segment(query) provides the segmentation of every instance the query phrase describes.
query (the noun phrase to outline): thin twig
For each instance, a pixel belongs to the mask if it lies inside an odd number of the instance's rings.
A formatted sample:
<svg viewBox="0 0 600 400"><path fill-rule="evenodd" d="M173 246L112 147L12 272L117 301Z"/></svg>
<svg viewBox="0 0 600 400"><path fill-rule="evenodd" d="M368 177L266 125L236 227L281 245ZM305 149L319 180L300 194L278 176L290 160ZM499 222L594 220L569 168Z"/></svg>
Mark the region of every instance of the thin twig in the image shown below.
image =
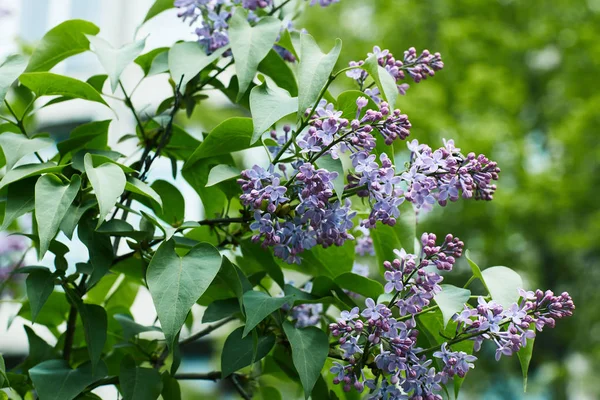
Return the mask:
<svg viewBox="0 0 600 400"><path fill-rule="evenodd" d="M221 321L209 326L202 330L180 341L178 345L183 346L192 343L201 338L211 333L215 330L236 319L235 317L230 317Z"/></svg>

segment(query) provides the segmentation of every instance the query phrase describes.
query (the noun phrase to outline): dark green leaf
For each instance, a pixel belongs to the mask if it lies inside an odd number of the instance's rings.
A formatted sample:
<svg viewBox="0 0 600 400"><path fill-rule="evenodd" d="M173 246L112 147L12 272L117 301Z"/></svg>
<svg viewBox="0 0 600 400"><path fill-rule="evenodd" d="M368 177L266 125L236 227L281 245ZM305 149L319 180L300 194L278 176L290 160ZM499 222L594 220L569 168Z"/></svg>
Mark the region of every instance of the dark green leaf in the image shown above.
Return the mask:
<svg viewBox="0 0 600 400"><path fill-rule="evenodd" d="M40 324L48 327L54 329L64 322L69 311L69 306L65 299L64 293L54 291L49 297L46 302L43 313L38 314L36 321L36 324ZM24 303L18 315L30 321L32 320L31 311L31 307L28 300L24 302Z"/></svg>
<svg viewBox="0 0 600 400"><path fill-rule="evenodd" d="M27 296L31 306L32 322L35 322L37 316L52 293L54 289L54 281L55 277L53 273L46 269L42 269L30 272L26 280Z"/></svg>
<svg viewBox="0 0 600 400"><path fill-rule="evenodd" d="M63 60L72 56L83 52L89 50L89 41L85 35L95 35L99 32L99 28L91 22L80 20L68 20L56 26L46 33L33 53L27 66L27 72L33 72L48 71L57 64Z"/></svg>
<svg viewBox="0 0 600 400"><path fill-rule="evenodd" d="M459 313L464 309L464 305L468 302L471 293L470 290L456 287L452 285L442 284L442 290L440 293L436 294L434 298L442 313L443 317L444 329L454 314Z"/></svg>
<svg viewBox="0 0 600 400"><path fill-rule="evenodd" d="M264 292L256 291L249 291L243 294L243 301L246 317L246 322L242 336L244 337L257 325L273 312L279 310L283 305L292 303L293 299L292 297L272 297Z"/></svg>
<svg viewBox="0 0 600 400"><path fill-rule="evenodd" d="M279 19L272 17L262 17L257 24L251 26L247 19L248 12L242 8L237 8L229 21L229 37L233 56L235 60L236 74L238 78L239 86L237 100L239 101L249 87L256 74L259 64L267 55L272 48L280 31L281 23Z"/></svg>
<svg viewBox="0 0 600 400"><path fill-rule="evenodd" d="M288 63L282 59L280 56L273 48L261 62L258 67L258 72L265 74L273 80L277 86L287 91L291 96L296 98L298 95L298 85L296 81L296 78Z"/></svg>
<svg viewBox="0 0 600 400"><path fill-rule="evenodd" d="M284 276L281 268L275 261L271 252L264 250L260 245L249 240L241 242L241 246L244 256L255 260L283 290L285 283Z"/></svg>
<svg viewBox="0 0 600 400"><path fill-rule="evenodd" d="M115 314L114 319L118 321L121 326L123 330L123 338L127 341L140 334L141 333L154 331L157 332L161 332L160 328L153 326L144 326L137 323L128 315L122 314Z"/></svg>
<svg viewBox="0 0 600 400"><path fill-rule="evenodd" d="M94 167L92 161L92 154L85 154L85 171L94 189L99 206L100 211L98 221L98 226L100 226L104 219L110 212L125 188L126 184L126 177L122 170L116 165L108 162L97 167Z"/></svg>
<svg viewBox="0 0 600 400"><path fill-rule="evenodd" d="M24 327L27 337L29 349L28 356L23 365L25 370L30 368L44 361L59 358L59 353L51 346L36 334L33 329L25 325Z"/></svg>
<svg viewBox="0 0 600 400"><path fill-rule="evenodd" d="M132 176L128 176L127 181L125 186L125 190L144 196L150 199L155 202L158 207L159 212L162 209L163 205L162 199L156 191L144 182Z"/></svg>
<svg viewBox="0 0 600 400"><path fill-rule="evenodd" d="M155 400L160 396L163 386L162 380L161 376L157 370L153 368L144 368L136 366L132 357L128 355L123 360L120 371L119 378L120 387L124 400Z"/></svg>
<svg viewBox="0 0 600 400"><path fill-rule="evenodd" d="M315 327L311 327L303 329L296 328L286 320L283 325L284 331L292 347L292 356L294 365L300 377L301 382L304 389L306 400L311 394L314 386L321 373L329 352L329 346L327 334L321 330Z"/></svg>
<svg viewBox="0 0 600 400"><path fill-rule="evenodd" d="M301 117L308 108L312 108L323 89L329 80L340 53L342 46L341 40L337 39L335 47L327 54L322 53L314 38L308 34L301 34L301 57L298 68L299 93L298 94L298 116Z"/></svg>
<svg viewBox="0 0 600 400"><path fill-rule="evenodd" d="M183 90L189 81L190 81L204 69L215 61L219 59L229 47L224 47L208 55L198 42L181 42L175 44L169 52L168 61L169 69L173 80L177 85L181 81Z"/></svg>
<svg viewBox="0 0 600 400"><path fill-rule="evenodd" d="M108 78L108 75L104 74L99 74L101 75L95 75L87 79L86 82L89 84L100 93L102 93L103 89L105 83Z"/></svg>
<svg viewBox="0 0 600 400"><path fill-rule="evenodd" d="M298 109L298 98L292 98L288 92L275 86L269 87L266 81L260 85L253 88L250 95L250 108L252 115L254 129L251 144L259 140L264 132L281 119L286 116L296 112Z"/></svg>
<svg viewBox="0 0 600 400"><path fill-rule="evenodd" d="M223 349L221 357L221 365L222 377L225 378L233 373L262 359L268 354L275 344L275 336L270 334L266 336L259 336L255 347L253 336L242 337L243 327L239 327L230 334L226 340ZM256 353L253 351L256 347Z"/></svg>
<svg viewBox="0 0 600 400"><path fill-rule="evenodd" d="M313 270L315 276L322 275L326 276L332 279L343 273L351 271L353 266L355 257L354 245L350 240L342 246L333 246L326 248L316 247L301 254L304 260L302 267L307 266Z"/></svg>
<svg viewBox="0 0 600 400"><path fill-rule="evenodd" d="M128 65L135 60L138 55L142 52L145 46L145 39L144 39L125 45L118 49L113 48L108 42L96 36L86 35L104 69L107 73L110 79L112 92L114 93L118 85L121 74Z"/></svg>
<svg viewBox="0 0 600 400"><path fill-rule="evenodd" d="M178 380L174 378L168 373L164 372L162 375L162 379L163 387L161 395L164 400L182 400L180 386Z"/></svg>
<svg viewBox="0 0 600 400"><path fill-rule="evenodd" d="M46 163L41 163L27 164L19 166L7 172L4 176L0 182L0 189L11 183L16 182L23 179L47 173L54 173L61 172L65 165L59 166L52 162L48 162Z"/></svg>
<svg viewBox="0 0 600 400"><path fill-rule="evenodd" d="M351 272L347 272L336 277L334 280L340 287L361 295L365 297L376 299L384 292L384 288L379 282Z"/></svg>
<svg viewBox="0 0 600 400"><path fill-rule="evenodd" d="M31 139L22 134L17 134L9 132L0 134L0 146L2 148L6 161L7 170L12 169L17 162L24 157L32 154L37 151L53 145L54 141L49 138L39 137Z"/></svg>
<svg viewBox="0 0 600 400"><path fill-rule="evenodd" d="M20 55L12 55L7 58L0 66L0 104L3 104L5 98L8 91L11 86L23 72L25 69L27 64L27 60L24 56Z"/></svg>
<svg viewBox="0 0 600 400"><path fill-rule="evenodd" d="M30 89L39 97L48 95L50 96L57 95L97 102L109 107L100 94L92 86L85 82L69 77L46 72L31 72L22 74L19 79L21 83Z"/></svg>
<svg viewBox="0 0 600 400"><path fill-rule="evenodd" d="M173 226L177 225L183 222L185 214L185 200L182 194L175 186L168 182L163 180L156 180L151 186L154 191L161 197L162 203L169 206L163 208L162 213L156 214L159 218Z"/></svg>
<svg viewBox="0 0 600 400"><path fill-rule="evenodd" d="M61 223L60 228L71 241L73 233L79 221L85 212L96 205L97 203L95 199L89 199L77 204L72 204L68 211L66 215L63 219Z"/></svg>
<svg viewBox="0 0 600 400"><path fill-rule="evenodd" d="M144 19L144 23L153 18L157 15L169 9L174 7L174 1L172 0L156 0L146 15Z"/></svg>
<svg viewBox="0 0 600 400"><path fill-rule="evenodd" d="M102 355L102 351L107 339L107 325L108 325L106 312L102 306L91 304L79 303L77 307L82 320L88 352L91 362L93 372L96 372Z"/></svg>
<svg viewBox="0 0 600 400"><path fill-rule="evenodd" d="M33 210L34 208L34 191L36 178L22 180L14 183L8 186L3 221L0 231L5 231L10 225L14 221L19 217Z"/></svg>
<svg viewBox="0 0 600 400"><path fill-rule="evenodd" d="M0 353L0 388L4 387L4 384L6 381L7 385L11 385L10 384L9 380L6 374L6 368L4 359Z"/></svg>
<svg viewBox="0 0 600 400"><path fill-rule="evenodd" d="M214 247L206 243L201 243L195 247L184 257L180 257L175 251L175 244L173 240L169 240L160 246L153 257L147 271L147 283L155 305L168 345L172 349L176 336L185 322L186 317L192 306L206 290L217 274L221 266L221 255Z"/></svg>
<svg viewBox="0 0 600 400"><path fill-rule="evenodd" d="M73 175L70 183L64 183L58 178L50 173L39 178L35 187L35 214L40 245L39 250L39 259L43 258L50 245L50 243L58 231L60 225L79 191L81 182L79 175Z"/></svg>
<svg viewBox="0 0 600 400"><path fill-rule="evenodd" d="M159 55L168 55L169 47L162 47L151 50L147 53L140 55L133 61L141 67L144 73L144 77L149 75L154 63Z"/></svg>
<svg viewBox="0 0 600 400"><path fill-rule="evenodd" d="M71 133L69 139L63 141L57 144L57 147L60 153L63 157L69 152L74 153L78 150L85 148L92 149L103 149L107 147L108 130L112 120L105 120L103 121L96 121L77 126Z"/></svg>
<svg viewBox="0 0 600 400"><path fill-rule="evenodd" d="M252 120L248 118L235 117L226 120L213 129L191 156L184 166L184 170L193 166L198 160L225 154L246 149L255 146L260 146L259 142L251 144L251 140L253 133L253 127Z"/></svg>
<svg viewBox="0 0 600 400"><path fill-rule="evenodd" d="M62 360L49 360L37 365L28 371L35 387L40 400L72 400L84 390L89 385L107 375L106 365L101 362L94 374L90 363L88 363L75 369L71 369L66 361Z"/></svg>
<svg viewBox="0 0 600 400"><path fill-rule="evenodd" d="M81 221L78 226L78 237L88 249L90 263L93 271L87 283L88 287L95 285L108 271L112 264L114 256L112 245L109 236L96 232L96 226L89 213Z"/></svg>
<svg viewBox="0 0 600 400"><path fill-rule="evenodd" d="M202 323L208 323L218 321L240 312L240 306L237 298L227 298L229 299L216 300L209 304L203 314Z"/></svg>

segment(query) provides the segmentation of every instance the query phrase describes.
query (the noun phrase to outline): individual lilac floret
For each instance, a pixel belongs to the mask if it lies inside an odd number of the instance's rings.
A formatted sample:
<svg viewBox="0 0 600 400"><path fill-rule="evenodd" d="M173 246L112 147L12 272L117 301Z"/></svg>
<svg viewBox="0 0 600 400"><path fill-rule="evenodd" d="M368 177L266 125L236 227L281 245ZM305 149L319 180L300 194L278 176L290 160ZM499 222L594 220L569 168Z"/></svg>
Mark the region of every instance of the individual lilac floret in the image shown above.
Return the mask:
<svg viewBox="0 0 600 400"><path fill-rule="evenodd" d="M420 144L416 139L408 143L408 147L411 152L411 164L409 170L400 175L408 186L405 197L418 208L430 208L436 202L443 206L449 201L457 201L460 196L466 199L473 198L477 200L492 200L496 187L491 182L499 179L500 169L495 162L491 161L483 155L476 156L473 152L464 157L455 146L453 140L444 141L445 145L434 151L428 145Z"/></svg>
<svg viewBox="0 0 600 400"><path fill-rule="evenodd" d="M403 60L396 60L393 55L389 50L375 46L372 53L368 53L368 58L372 57L376 59L377 63L387 71L394 79L397 83L398 92L402 95L405 95L409 85L405 83L398 83L405 79L407 74L417 83L425 79L429 76L434 76L436 71L441 70L444 65L439 53L431 54L428 50L424 50L419 56L413 47L404 52L404 56ZM365 84L369 75L365 70L361 69L366 61L350 61L349 66L353 68L346 72L346 75L356 81L362 91L373 99L377 104L381 101L379 89L369 87L365 88Z"/></svg>
<svg viewBox="0 0 600 400"><path fill-rule="evenodd" d="M318 303L316 304L301 304L296 306L292 308L290 315L292 320L296 321L295 327L299 328L303 328L311 326L317 326L320 322L323 311L323 304ZM308 293L312 292L312 282L307 282L301 290Z"/></svg>

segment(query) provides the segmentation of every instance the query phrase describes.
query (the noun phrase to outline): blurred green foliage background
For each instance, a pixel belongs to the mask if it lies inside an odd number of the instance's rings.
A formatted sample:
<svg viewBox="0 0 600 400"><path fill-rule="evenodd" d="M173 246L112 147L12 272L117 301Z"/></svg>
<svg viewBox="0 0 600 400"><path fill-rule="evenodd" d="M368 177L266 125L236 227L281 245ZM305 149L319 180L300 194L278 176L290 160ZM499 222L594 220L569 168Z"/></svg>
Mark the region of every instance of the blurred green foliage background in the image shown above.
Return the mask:
<svg viewBox="0 0 600 400"><path fill-rule="evenodd" d="M600 122L600 0L371 0L343 0L334 7L309 10L297 24L319 39L323 48L331 48L335 36L345 41L339 67L349 61L364 59L374 44L389 49L400 58L405 49L411 46L442 52L445 68L432 79L411 86L406 96L399 99L399 106L409 117L413 125L411 137L435 147L445 138L454 138L461 150L485 154L498 162L502 170L494 202L457 202L420 218L419 231L432 231L440 235L451 232L463 239L480 266L505 265L520 271L530 288L551 289L556 292L569 291L578 307L574 317L541 334L536 342L528 393L522 398L583 399L600 398L600 388L594 378L600 364L600 211L598 204L600 178L600 146L597 138ZM514 399L520 396L519 368L517 358L507 358L495 363L491 352L481 358L464 386L471 398ZM467 271L467 264L462 260L462 271Z"/></svg>

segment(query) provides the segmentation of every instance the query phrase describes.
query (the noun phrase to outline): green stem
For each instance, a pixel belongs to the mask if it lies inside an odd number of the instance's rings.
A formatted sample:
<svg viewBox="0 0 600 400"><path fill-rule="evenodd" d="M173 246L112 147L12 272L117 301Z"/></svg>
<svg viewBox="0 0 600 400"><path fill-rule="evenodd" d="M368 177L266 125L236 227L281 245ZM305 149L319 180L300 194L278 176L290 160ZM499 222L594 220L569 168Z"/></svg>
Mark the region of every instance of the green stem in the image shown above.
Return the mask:
<svg viewBox="0 0 600 400"><path fill-rule="evenodd" d="M285 0L278 6L273 8L269 13L269 15L274 15L276 12L282 8L292 0Z"/></svg>

